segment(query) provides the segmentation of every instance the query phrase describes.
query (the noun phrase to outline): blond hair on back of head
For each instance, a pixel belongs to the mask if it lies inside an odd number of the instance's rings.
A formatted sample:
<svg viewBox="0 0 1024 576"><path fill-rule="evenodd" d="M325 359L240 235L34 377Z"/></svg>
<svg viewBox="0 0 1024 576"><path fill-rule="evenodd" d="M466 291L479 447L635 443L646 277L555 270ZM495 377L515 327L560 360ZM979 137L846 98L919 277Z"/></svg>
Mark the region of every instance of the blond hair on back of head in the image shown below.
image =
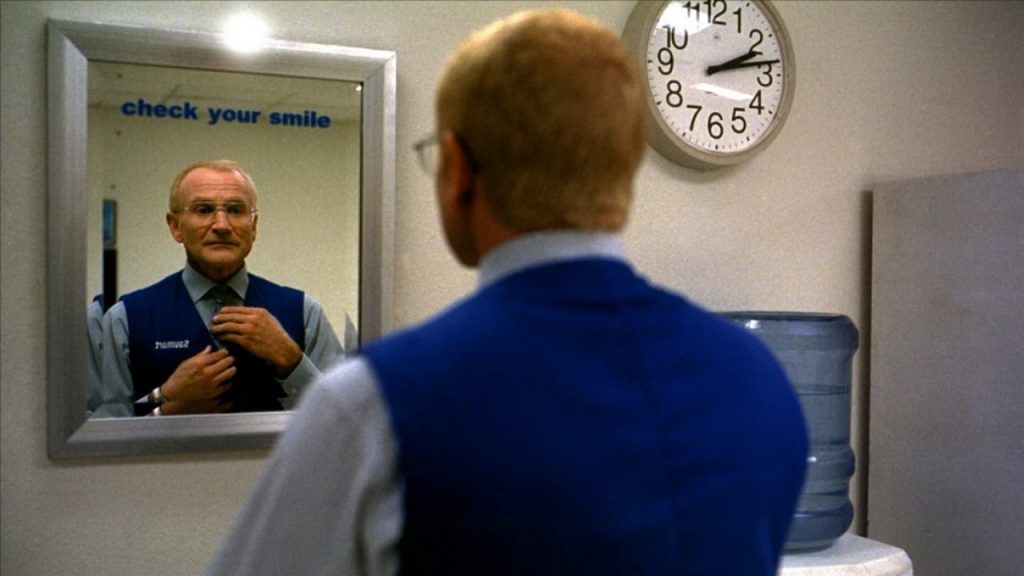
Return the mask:
<svg viewBox="0 0 1024 576"><path fill-rule="evenodd" d="M455 132L468 150L486 184L487 199L499 220L520 232L564 227L616 231L625 224L632 195L632 182L645 150L643 99L639 76L628 49L614 33L592 20L565 9L522 12L499 21L473 34L452 54L445 68L436 100L438 128Z"/></svg>

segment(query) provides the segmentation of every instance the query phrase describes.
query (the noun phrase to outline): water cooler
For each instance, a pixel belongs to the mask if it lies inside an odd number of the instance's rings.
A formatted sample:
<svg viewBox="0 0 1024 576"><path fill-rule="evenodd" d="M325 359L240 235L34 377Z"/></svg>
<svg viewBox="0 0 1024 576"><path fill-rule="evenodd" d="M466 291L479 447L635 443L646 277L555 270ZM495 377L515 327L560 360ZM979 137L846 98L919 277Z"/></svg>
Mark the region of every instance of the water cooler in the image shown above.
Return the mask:
<svg viewBox="0 0 1024 576"><path fill-rule="evenodd" d="M797 394L808 426L810 451L806 479L787 539L780 574L796 576L851 574L902 576L913 574L910 560L902 550L847 533L855 511L849 497L849 481L855 469L855 457L850 445L850 431L852 359L859 345L859 334L852 321L844 315L794 312L744 312L724 312L725 317L758 336L777 358Z"/></svg>

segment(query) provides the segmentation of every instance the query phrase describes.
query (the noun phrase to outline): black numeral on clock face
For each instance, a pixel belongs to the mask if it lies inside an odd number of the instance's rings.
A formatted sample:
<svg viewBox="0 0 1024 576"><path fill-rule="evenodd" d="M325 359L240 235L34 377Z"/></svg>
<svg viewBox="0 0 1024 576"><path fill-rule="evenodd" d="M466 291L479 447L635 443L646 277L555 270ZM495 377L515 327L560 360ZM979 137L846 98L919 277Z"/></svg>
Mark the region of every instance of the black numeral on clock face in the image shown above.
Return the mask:
<svg viewBox="0 0 1024 576"><path fill-rule="evenodd" d="M681 50L685 49L687 47L689 39L689 32L685 27L682 32L681 41L677 40L677 29L673 26L664 26L667 32L666 39L666 48Z"/></svg>
<svg viewBox="0 0 1024 576"><path fill-rule="evenodd" d="M728 24L723 18L728 9L726 0L704 0L702 1L689 1L683 6L686 10L687 18L693 18L700 19L702 11L706 12L709 24L724 26ZM733 13L740 12L738 10Z"/></svg>
<svg viewBox="0 0 1024 576"><path fill-rule="evenodd" d="M713 140L721 140L726 134L726 127L725 118L721 112L712 112L708 114L706 120L701 119L703 108L702 106L690 104L685 107L693 111L689 123L689 130L693 131L706 126L707 133ZM740 107L734 107L728 125L733 134L739 135L746 132L748 126L745 116L746 108ZM698 124L702 121L706 124Z"/></svg>
<svg viewBox="0 0 1024 576"><path fill-rule="evenodd" d="M657 52L658 63L659 61L658 71L664 76L670 75L674 69L674 56L671 50L667 48L662 48Z"/></svg>
<svg viewBox="0 0 1024 576"><path fill-rule="evenodd" d="M683 105L682 84L676 80L670 80L667 84L667 91L665 100L667 105L674 108L678 108Z"/></svg>
<svg viewBox="0 0 1024 576"><path fill-rule="evenodd" d="M762 98L760 89L758 90L750 102L749 105L750 108L756 110L759 115L761 115L765 107L762 105L761 98Z"/></svg>

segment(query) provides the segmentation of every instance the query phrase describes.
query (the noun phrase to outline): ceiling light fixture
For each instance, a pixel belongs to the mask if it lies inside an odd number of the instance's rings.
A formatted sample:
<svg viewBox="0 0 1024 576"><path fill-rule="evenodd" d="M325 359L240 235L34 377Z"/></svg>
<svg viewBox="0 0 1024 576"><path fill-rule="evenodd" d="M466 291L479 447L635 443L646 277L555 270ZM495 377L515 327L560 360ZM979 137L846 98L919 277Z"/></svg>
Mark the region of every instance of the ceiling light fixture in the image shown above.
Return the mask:
<svg viewBox="0 0 1024 576"><path fill-rule="evenodd" d="M238 52L249 53L256 52L264 48L270 36L270 28L263 20L253 14L244 13L234 15L226 20L224 27L224 35L225 41L229 48Z"/></svg>

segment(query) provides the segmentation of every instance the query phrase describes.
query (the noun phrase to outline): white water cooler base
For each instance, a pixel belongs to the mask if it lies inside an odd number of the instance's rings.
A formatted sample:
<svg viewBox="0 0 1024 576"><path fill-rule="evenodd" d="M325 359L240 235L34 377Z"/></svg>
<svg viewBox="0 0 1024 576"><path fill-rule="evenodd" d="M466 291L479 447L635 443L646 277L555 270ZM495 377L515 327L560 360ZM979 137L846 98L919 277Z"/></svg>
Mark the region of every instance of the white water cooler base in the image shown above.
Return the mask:
<svg viewBox="0 0 1024 576"><path fill-rule="evenodd" d="M783 555L778 576L913 576L912 562L904 550L852 534L848 533L842 536L831 546L824 550L808 553Z"/></svg>

